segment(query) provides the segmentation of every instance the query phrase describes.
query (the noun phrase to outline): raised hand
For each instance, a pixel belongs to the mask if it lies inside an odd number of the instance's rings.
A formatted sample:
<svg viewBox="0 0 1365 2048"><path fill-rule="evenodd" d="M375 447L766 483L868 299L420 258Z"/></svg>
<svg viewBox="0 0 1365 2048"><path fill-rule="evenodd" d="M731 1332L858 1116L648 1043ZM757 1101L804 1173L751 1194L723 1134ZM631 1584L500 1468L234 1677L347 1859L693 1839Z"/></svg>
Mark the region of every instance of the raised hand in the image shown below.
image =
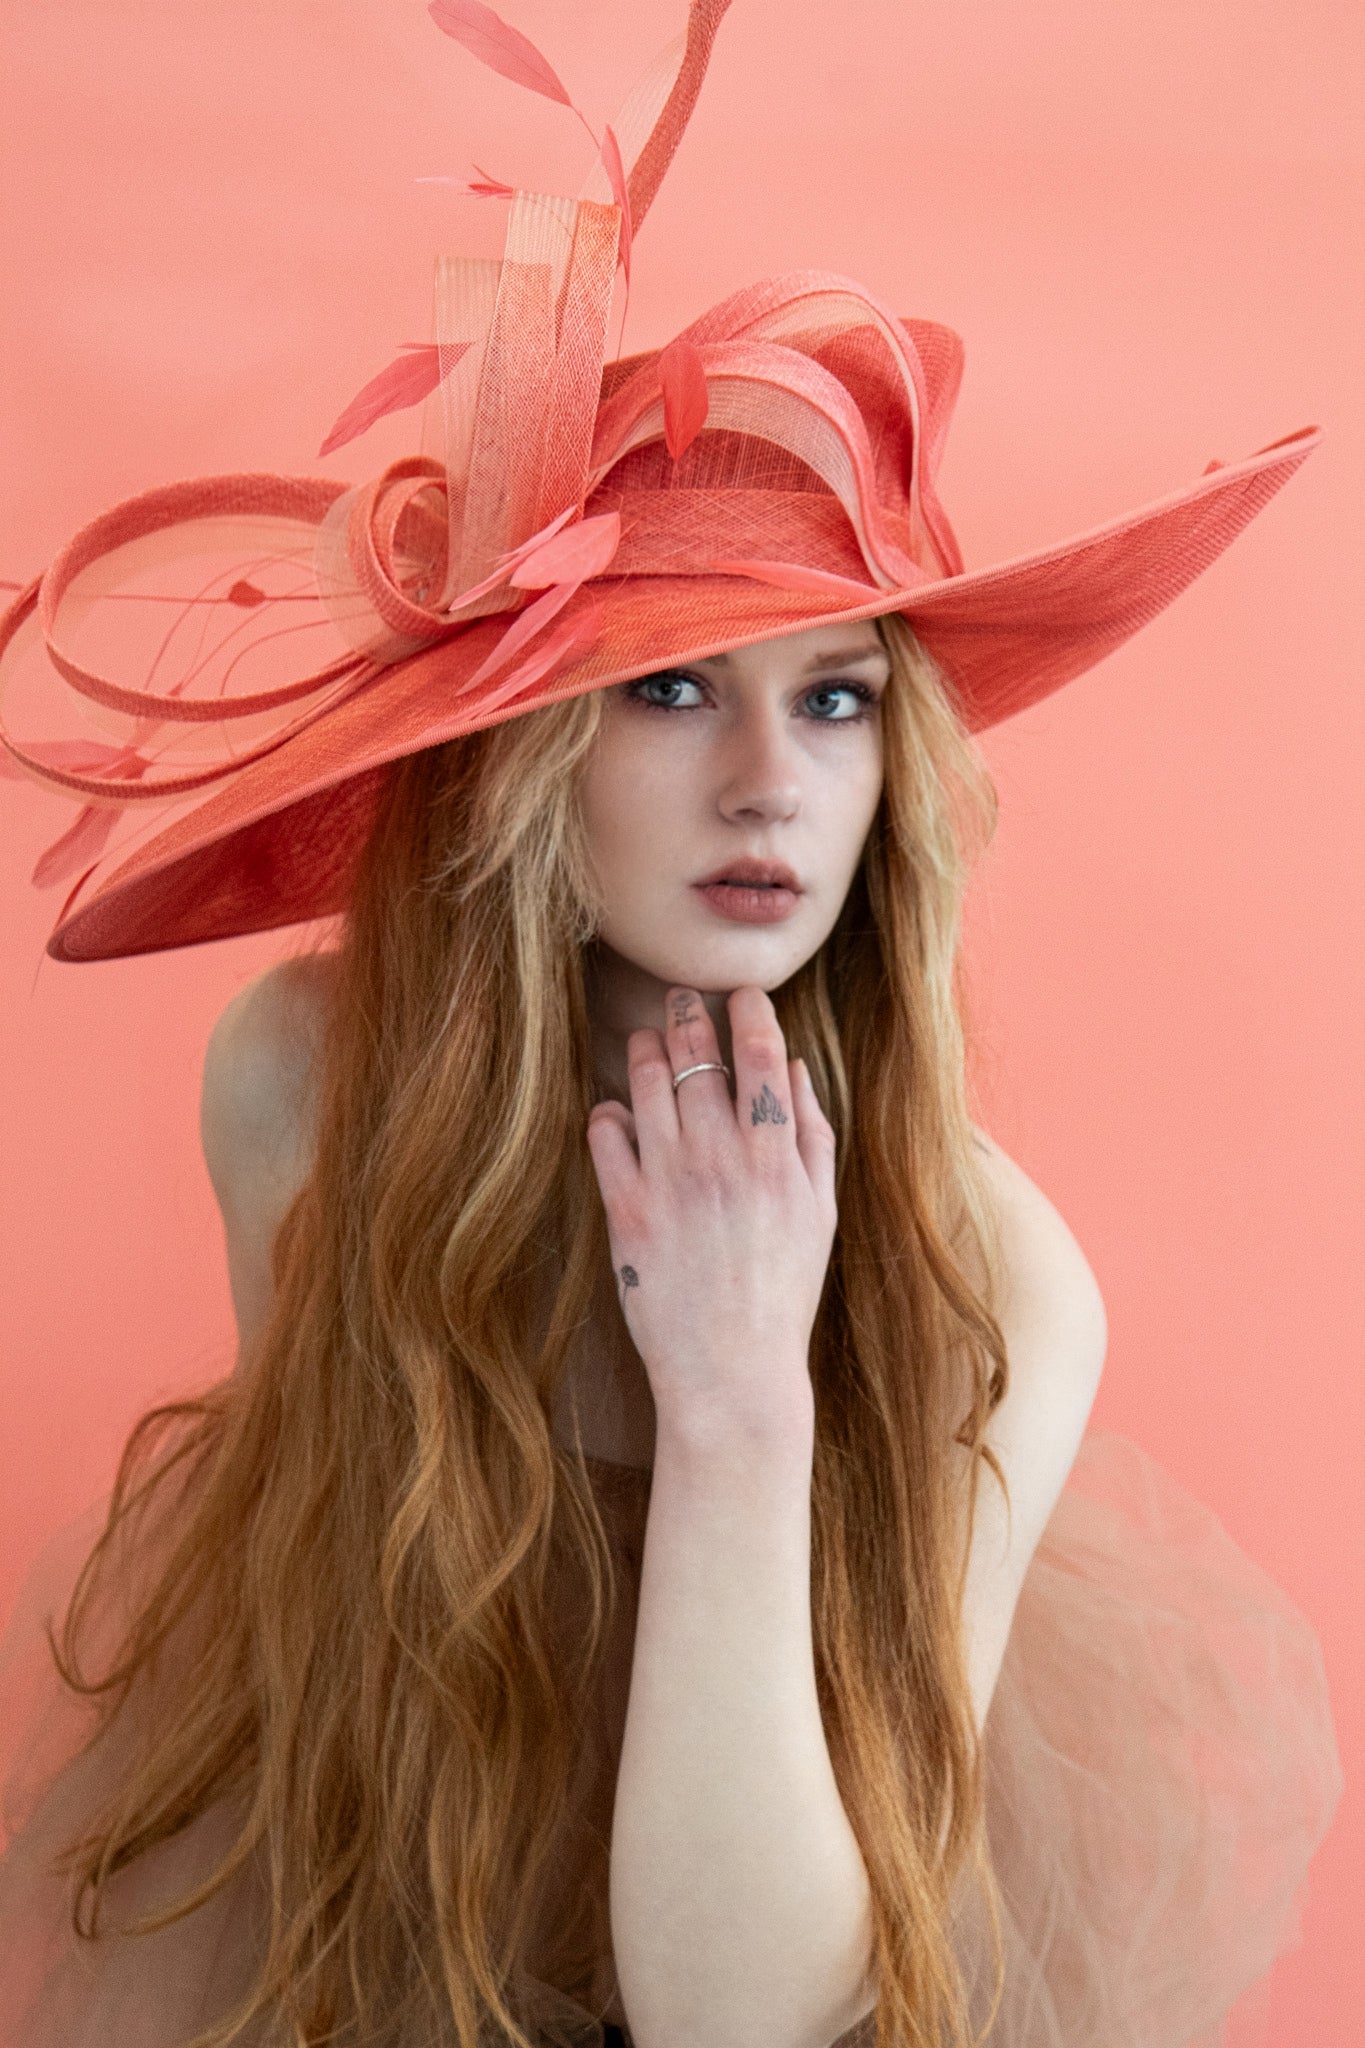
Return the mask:
<svg viewBox="0 0 1365 2048"><path fill-rule="evenodd" d="M660 1424L676 1423L691 1431L736 1425L745 1432L788 1427L811 1414L808 1348L835 1232L835 1141L801 1060L790 1061L772 1002L757 987L743 987L728 997L735 1089L732 1101L713 1026L697 992L675 987L666 997L666 1030L637 1030L627 1042L631 1110L612 1100L596 1104L588 1120L588 1142L606 1211L615 1273L627 1325L646 1368ZM676 1086L673 1077L701 1065Z"/></svg>

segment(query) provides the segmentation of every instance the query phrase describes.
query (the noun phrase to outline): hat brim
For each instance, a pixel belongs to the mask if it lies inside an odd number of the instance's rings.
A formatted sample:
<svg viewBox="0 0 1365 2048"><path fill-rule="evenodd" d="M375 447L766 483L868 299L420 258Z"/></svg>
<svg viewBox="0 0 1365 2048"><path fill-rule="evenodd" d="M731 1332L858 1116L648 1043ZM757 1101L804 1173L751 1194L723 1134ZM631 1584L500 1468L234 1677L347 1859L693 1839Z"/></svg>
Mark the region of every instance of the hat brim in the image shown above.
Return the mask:
<svg viewBox="0 0 1365 2048"><path fill-rule="evenodd" d="M58 922L46 949L56 959L74 963L165 950L317 919L343 910L388 763L415 751L593 688L812 626L901 613L940 666L973 733L1018 713L1092 667L1148 623L1206 569L1290 477L1321 438L1311 426L1238 463L1214 468L1194 484L1088 532L997 566L867 598L786 590L733 575L601 577L574 602L600 606L600 628L591 653L493 710L457 693L498 639L506 619L479 620L455 638L395 664L144 841Z"/></svg>

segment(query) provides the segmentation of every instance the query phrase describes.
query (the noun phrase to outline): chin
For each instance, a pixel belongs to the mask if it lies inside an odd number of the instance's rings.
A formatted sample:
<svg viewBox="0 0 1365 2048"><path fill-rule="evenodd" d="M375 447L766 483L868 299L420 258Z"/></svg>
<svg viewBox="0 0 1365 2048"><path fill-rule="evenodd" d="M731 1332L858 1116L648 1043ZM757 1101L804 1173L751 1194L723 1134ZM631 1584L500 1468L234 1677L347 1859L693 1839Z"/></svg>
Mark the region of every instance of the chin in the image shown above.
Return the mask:
<svg viewBox="0 0 1365 2048"><path fill-rule="evenodd" d="M640 959L636 962L667 985L693 988L704 994L728 994L741 986L756 986L769 994L789 979L815 954L823 938L812 939L790 930L736 928L730 933L708 933L693 943L678 945Z"/></svg>

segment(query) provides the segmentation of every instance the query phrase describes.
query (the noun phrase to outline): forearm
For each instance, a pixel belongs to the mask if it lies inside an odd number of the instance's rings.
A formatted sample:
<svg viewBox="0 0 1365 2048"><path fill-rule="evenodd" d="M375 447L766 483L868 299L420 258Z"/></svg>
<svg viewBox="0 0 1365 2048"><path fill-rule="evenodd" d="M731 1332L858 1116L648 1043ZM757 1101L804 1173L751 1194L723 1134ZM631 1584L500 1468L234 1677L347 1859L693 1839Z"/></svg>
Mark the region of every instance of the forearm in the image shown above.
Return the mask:
<svg viewBox="0 0 1365 2048"><path fill-rule="evenodd" d="M803 1423L761 1454L735 1436L703 1446L660 1422L644 1551L632 1676L611 1843L611 1924L618 1980L637 2048L825 2048L869 2006L870 1904L865 1867L834 1779L817 1698L810 1613L810 1427Z"/></svg>

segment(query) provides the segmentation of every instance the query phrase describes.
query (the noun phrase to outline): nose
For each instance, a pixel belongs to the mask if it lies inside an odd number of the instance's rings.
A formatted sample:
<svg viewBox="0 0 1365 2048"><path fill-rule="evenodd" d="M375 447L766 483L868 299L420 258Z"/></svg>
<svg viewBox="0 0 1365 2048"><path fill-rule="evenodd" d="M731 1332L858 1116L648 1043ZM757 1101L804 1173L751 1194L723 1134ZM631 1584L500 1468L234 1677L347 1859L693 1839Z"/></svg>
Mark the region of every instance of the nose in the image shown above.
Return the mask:
<svg viewBox="0 0 1365 2048"><path fill-rule="evenodd" d="M799 812L802 793L797 749L779 706L750 705L728 725L723 738L717 804L723 816L734 822L766 823L790 820Z"/></svg>

